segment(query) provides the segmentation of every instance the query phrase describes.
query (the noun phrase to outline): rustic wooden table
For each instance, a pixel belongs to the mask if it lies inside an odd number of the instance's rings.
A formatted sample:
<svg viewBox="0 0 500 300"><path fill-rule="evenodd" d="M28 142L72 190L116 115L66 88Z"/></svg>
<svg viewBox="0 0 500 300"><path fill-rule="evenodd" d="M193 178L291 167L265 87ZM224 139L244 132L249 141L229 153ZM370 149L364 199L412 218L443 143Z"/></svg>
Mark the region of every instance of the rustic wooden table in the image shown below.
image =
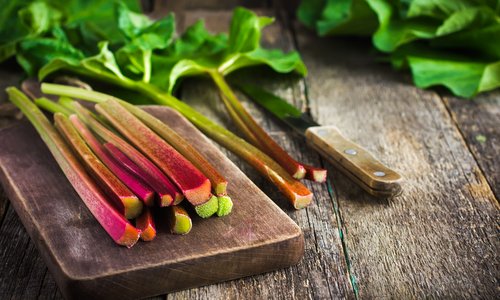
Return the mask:
<svg viewBox="0 0 500 300"><path fill-rule="evenodd" d="M306 209L294 211L279 193L252 169L229 152L229 157L303 229L306 245L305 256L299 264L288 269L166 295L166 298L226 299L287 298L301 299L348 298L499 298L499 251L500 141L500 91L477 97L475 101L460 100L439 91L424 91L413 87L408 73L394 71L387 65L378 63L369 41L319 38L287 18L284 13L277 13L277 22L264 35L264 42L270 46L299 50L309 70L307 80L273 76L263 71L254 71L253 80L280 95L299 107L309 107L314 118L321 124L335 124L348 136L367 148L406 177L403 195L389 201L373 199L346 179L305 145L305 141L249 102L245 102L257 119L285 149L301 161L326 167L330 173L328 184L306 183L315 194L314 203ZM4 193L0 187L0 299L61 298L58 288ZM210 81L192 79L185 82L181 92L182 98L222 124L234 129ZM181 29L202 16L211 30L227 30L230 11L210 9L211 0L203 10L188 10L179 14L178 22ZM19 116L2 95L0 102L0 127L10 126ZM18 78L9 70L2 70L0 88L18 83Z"/></svg>

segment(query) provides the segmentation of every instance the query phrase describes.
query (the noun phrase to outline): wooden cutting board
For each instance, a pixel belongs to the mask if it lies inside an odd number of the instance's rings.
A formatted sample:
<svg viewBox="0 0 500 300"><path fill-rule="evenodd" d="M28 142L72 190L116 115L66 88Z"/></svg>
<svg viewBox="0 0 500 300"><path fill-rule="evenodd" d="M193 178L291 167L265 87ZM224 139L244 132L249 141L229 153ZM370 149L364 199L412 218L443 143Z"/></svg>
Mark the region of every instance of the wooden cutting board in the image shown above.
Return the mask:
<svg viewBox="0 0 500 300"><path fill-rule="evenodd" d="M190 123L177 113L167 108L151 106L148 110L183 135L216 165L229 181L228 191L234 202L233 213L227 217L204 219L193 217L193 230L186 236L171 235L165 225L159 225L157 238L151 242L140 242L130 249L118 246L111 240L90 213L66 179L48 150L32 126L26 121L0 131L0 180L12 204L66 298L141 298L261 273L293 265L300 260L304 252L304 241L301 229L260 190L226 157Z"/></svg>

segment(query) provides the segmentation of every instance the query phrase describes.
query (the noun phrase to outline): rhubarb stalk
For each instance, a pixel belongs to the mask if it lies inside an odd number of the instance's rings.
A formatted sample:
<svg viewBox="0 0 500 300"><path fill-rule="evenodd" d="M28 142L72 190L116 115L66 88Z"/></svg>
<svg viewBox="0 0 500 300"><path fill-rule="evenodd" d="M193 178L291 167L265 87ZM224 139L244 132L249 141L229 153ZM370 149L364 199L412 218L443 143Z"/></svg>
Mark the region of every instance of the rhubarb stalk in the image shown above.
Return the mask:
<svg viewBox="0 0 500 300"><path fill-rule="evenodd" d="M110 169L113 174L117 177L138 197L148 206L153 206L154 202L154 192L142 179L138 178L131 173L122 165L114 159L86 126L80 121L76 115L71 115L69 118L72 123L78 132L97 157Z"/></svg>
<svg viewBox="0 0 500 300"><path fill-rule="evenodd" d="M150 158L172 181L182 191L186 198L192 205L197 206L202 204L208 201L210 197L211 187L210 181L192 164L178 152L144 124L118 102L114 100L109 100L96 105L96 110L102 115L120 132L138 148Z"/></svg>
<svg viewBox="0 0 500 300"><path fill-rule="evenodd" d="M177 206L172 206L168 208L169 210L169 215L168 217L169 221L170 229L173 234L178 234L182 235L190 232L192 227L192 221L185 209L180 206L176 205Z"/></svg>
<svg viewBox="0 0 500 300"><path fill-rule="evenodd" d="M97 185L92 178L88 175L83 166L74 155L63 139L45 116L24 94L14 87L6 88L10 101L18 107L28 119L35 128L62 170L68 180L92 214L112 239L118 244L128 247L132 247L138 241L140 232L133 226L109 204L104 194Z"/></svg>
<svg viewBox="0 0 500 300"><path fill-rule="evenodd" d="M153 215L150 209L146 207L143 211L141 215L136 219L136 227L140 230L141 230L140 236L141 240L146 241L151 241L156 237L156 233L157 233L153 217Z"/></svg>
<svg viewBox="0 0 500 300"><path fill-rule="evenodd" d="M239 126L247 127L242 130L249 140L258 143L256 146L269 155L292 175L295 179L302 179L306 175L306 171L303 165L299 163L295 160L278 144L264 131L248 112L240 102L221 74L215 71L209 73L223 95L222 99L231 116Z"/></svg>
<svg viewBox="0 0 500 300"><path fill-rule="evenodd" d="M216 195L221 196L226 195L227 181L205 157L200 153L187 141L167 125L152 115L138 107L125 102L120 102L123 106L164 139L185 157L199 169L210 181L213 189Z"/></svg>
<svg viewBox="0 0 500 300"><path fill-rule="evenodd" d="M34 100L35 104L43 109L52 113L60 112L67 116L71 115L71 111L59 104L47 98L43 97Z"/></svg>
<svg viewBox="0 0 500 300"><path fill-rule="evenodd" d="M137 217L142 212L143 204L103 163L92 151L81 137L67 117L60 113L55 113L54 118L56 127L78 155L93 177L101 186L105 191L121 213L128 219L132 219Z"/></svg>
<svg viewBox="0 0 500 300"><path fill-rule="evenodd" d="M74 105L79 117L90 126L94 132L107 142L105 146L117 160L131 171L150 185L160 196L160 207L168 206L183 200L183 195L155 164L146 157L127 142L108 129L98 121L84 108L80 104L75 102Z"/></svg>
<svg viewBox="0 0 500 300"><path fill-rule="evenodd" d="M152 85L139 82L115 80L103 77L101 80L140 92L154 100L159 104L168 106L178 111L208 136L246 161L275 185L284 194L294 207L298 209L307 206L312 200L313 194L301 183L293 178L290 174L271 158L254 146L248 143L223 127L215 123L188 105L169 94L163 92ZM118 98L102 93L69 86L44 83L42 85L42 91L47 94L52 94L62 96L67 96L99 103L111 99L119 100Z"/></svg>

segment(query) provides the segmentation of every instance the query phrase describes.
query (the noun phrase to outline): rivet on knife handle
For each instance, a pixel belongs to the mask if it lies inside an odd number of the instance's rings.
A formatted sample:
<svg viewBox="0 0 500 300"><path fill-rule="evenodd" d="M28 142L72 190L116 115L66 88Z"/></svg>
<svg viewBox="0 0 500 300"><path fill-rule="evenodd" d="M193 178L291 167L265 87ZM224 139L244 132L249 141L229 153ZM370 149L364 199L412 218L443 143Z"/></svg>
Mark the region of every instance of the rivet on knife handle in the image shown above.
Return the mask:
<svg viewBox="0 0 500 300"><path fill-rule="evenodd" d="M401 190L400 183L402 179L400 175L380 162L370 153L355 143L342 136L336 127L332 126L319 126L308 128L305 133L307 142L323 156L329 160L342 171L348 173L347 175L367 191L373 195L389 197L398 194Z"/></svg>

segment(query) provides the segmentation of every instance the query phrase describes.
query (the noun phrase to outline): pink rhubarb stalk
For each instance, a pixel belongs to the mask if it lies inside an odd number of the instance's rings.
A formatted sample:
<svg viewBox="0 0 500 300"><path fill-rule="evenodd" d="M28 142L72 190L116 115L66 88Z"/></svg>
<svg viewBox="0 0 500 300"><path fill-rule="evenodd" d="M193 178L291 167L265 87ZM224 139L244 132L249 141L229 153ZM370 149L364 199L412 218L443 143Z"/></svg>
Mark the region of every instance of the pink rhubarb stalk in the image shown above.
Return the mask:
<svg viewBox="0 0 500 300"><path fill-rule="evenodd" d="M107 142L105 147L111 154L117 160L135 174L141 178L151 186L159 196L160 200L160 206L165 207L181 201L184 197L183 195L164 173L153 163L146 157L127 142L118 136L95 119L92 116L83 106L75 102L74 106L78 114L91 128L94 132Z"/></svg>
<svg viewBox="0 0 500 300"><path fill-rule="evenodd" d="M150 209L146 208L145 208L142 213L136 220L136 226L141 232L140 236L141 240L146 241L151 241L156 237L156 233L157 233L153 217L153 215Z"/></svg>
<svg viewBox="0 0 500 300"><path fill-rule="evenodd" d="M114 100L110 100L96 105L96 110L107 119L114 127L152 160L177 186L183 193L191 204L195 206L200 205L208 201L210 197L211 187L210 181L192 164L171 146L138 119L118 102Z"/></svg>
<svg viewBox="0 0 500 300"><path fill-rule="evenodd" d="M80 121L76 115L71 115L69 118L72 123L78 132L92 150L101 161L136 195L148 206L153 206L154 202L154 192L142 179L138 178L130 172L122 165L113 158L106 150L89 129Z"/></svg>
<svg viewBox="0 0 500 300"><path fill-rule="evenodd" d="M140 231L133 226L119 213L115 209L107 200L105 195L90 176L87 173L85 169L53 126L45 116L24 94L14 87L8 87L7 91L10 101L18 107L29 120L35 128L62 170L68 180L92 214L108 234L117 244L128 247L132 247L139 239Z"/></svg>
<svg viewBox="0 0 500 300"><path fill-rule="evenodd" d="M143 204L103 163L92 151L81 137L67 117L60 113L55 113L54 118L56 127L65 138L77 155L78 155L93 177L101 186L116 206L120 213L123 213L126 218L131 219L135 218L142 212Z"/></svg>
<svg viewBox="0 0 500 300"><path fill-rule="evenodd" d="M215 194L218 196L226 195L227 185L227 181L208 160L185 139L177 133L170 127L152 115L138 107L131 104L122 102L121 104L161 137L164 139L199 169L210 181Z"/></svg>
<svg viewBox="0 0 500 300"><path fill-rule="evenodd" d="M321 183L325 182L327 177L327 170L322 168L319 168L307 165L304 165L304 166L306 170L306 174L305 179Z"/></svg>

